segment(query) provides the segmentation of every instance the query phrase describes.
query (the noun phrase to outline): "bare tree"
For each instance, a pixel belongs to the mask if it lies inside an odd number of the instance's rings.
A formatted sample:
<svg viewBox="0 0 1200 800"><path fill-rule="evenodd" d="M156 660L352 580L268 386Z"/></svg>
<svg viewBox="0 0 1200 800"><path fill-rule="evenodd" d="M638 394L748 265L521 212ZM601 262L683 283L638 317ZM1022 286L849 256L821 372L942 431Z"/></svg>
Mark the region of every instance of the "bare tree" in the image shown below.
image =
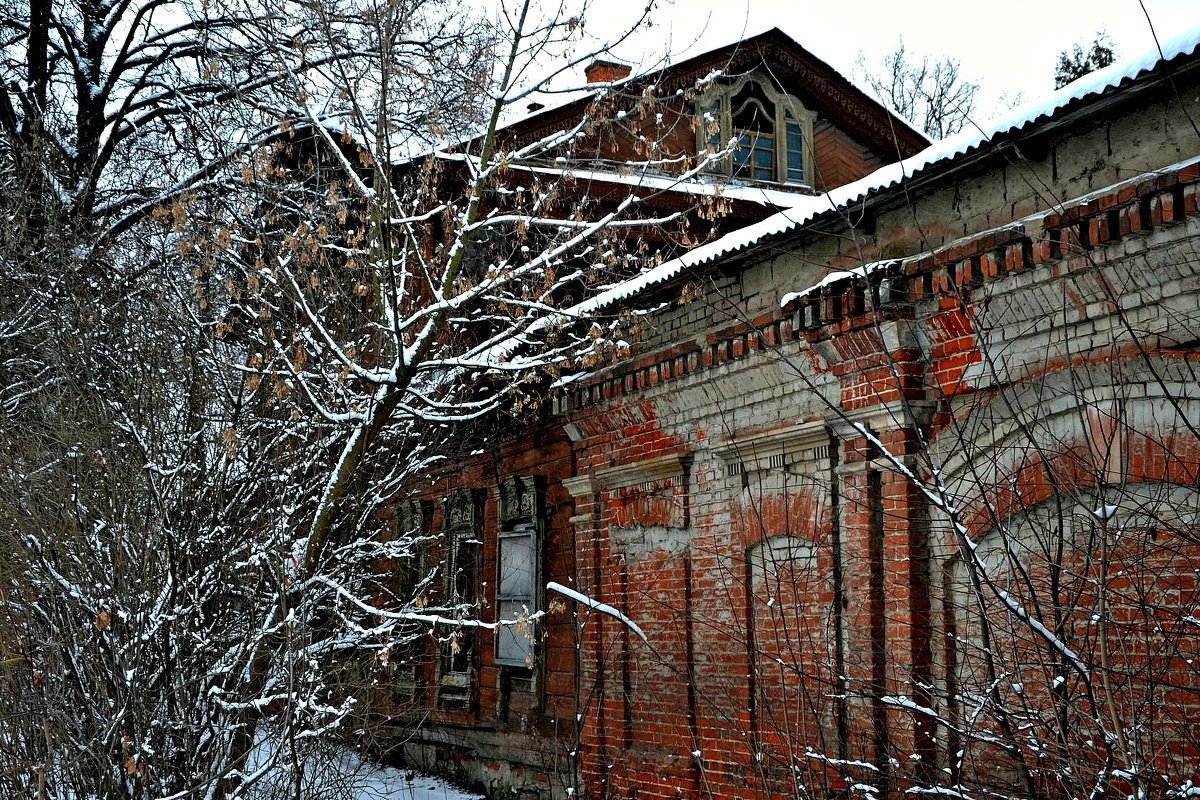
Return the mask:
<svg viewBox="0 0 1200 800"><path fill-rule="evenodd" d="M391 570L417 561L423 537L396 524L384 507L423 487L430 469L453 456L452 436L502 413L519 416L531 395L561 372L624 352L613 321L592 321L580 301L657 261L641 232L686 227L687 214L647 212L638 172L684 179L706 164L658 151L654 90L593 89L565 121L520 142L504 126L548 89L572 89L566 75L612 46L583 37L587 3L544 10L532 2L505 4L491 21L434 0L376 3L121 2L29 5L5 11L0 154L7 216L0 326L2 384L4 615L0 662L10 707L0 722L0 784L8 794L40 797L243 797L281 761L298 762L308 742L334 736L407 640L432 633L447 642L484 623L472 597L428 591L442 576L436 562L400 586ZM598 203L569 192L573 163L598 157L606 128L634 136L646 148L625 196ZM255 744L268 728L284 744L264 750ZM296 768L293 797L312 791Z"/></svg>
<svg viewBox="0 0 1200 800"><path fill-rule="evenodd" d="M880 101L906 119L932 139L937 140L954 134L966 127L974 111L979 85L962 77L959 62L947 57L935 59L927 55L915 55L909 52L901 40L895 50L883 57L878 65L868 65L861 53L857 63L857 69Z"/></svg>

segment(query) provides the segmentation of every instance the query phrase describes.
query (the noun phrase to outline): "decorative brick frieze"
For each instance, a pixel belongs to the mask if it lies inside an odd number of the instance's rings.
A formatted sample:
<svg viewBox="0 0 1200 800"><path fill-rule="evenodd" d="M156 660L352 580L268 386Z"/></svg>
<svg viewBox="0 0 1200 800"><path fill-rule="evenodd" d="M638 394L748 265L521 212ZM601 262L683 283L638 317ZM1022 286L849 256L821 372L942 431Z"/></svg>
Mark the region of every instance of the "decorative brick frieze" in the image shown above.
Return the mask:
<svg viewBox="0 0 1200 800"><path fill-rule="evenodd" d="M601 486L611 491L641 486L648 487L662 481L672 480L685 481L691 460L690 454L675 453L599 470L594 473L594 479Z"/></svg>
<svg viewBox="0 0 1200 800"><path fill-rule="evenodd" d="M828 458L830 437L824 420L733 437L712 449L713 454L724 462L727 475L731 477L750 472L784 468L799 461L818 463Z"/></svg>
<svg viewBox="0 0 1200 800"><path fill-rule="evenodd" d="M875 324L879 312L889 317L903 312L908 303L937 296L956 297L1031 266L1071 259L1121 239L1180 222L1200 212L1200 161L1191 162L1117 184L1100 194L1082 197L1060 208L966 238L927 253L879 264L879 268L865 270L867 279L853 274L799 294L776 313L763 314L749 323L739 323L706 336L702 342L685 342L591 374L561 391L555 404L559 413L567 413L743 359L754 353L801 337L813 341Z"/></svg>

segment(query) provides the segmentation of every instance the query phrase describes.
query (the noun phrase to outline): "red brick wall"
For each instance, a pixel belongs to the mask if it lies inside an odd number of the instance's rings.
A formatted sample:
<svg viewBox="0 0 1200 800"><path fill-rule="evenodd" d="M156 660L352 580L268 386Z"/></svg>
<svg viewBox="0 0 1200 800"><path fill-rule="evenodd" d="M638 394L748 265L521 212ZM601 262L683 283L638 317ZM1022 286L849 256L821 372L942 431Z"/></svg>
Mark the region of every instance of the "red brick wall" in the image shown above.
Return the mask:
<svg viewBox="0 0 1200 800"><path fill-rule="evenodd" d="M1200 264L1194 257L1199 232L1174 209L1197 213L1198 171L1188 166L1122 196L1123 189L1040 220L1044 233L1015 225L896 263L873 277L901 287L886 310L871 311L863 287L848 279L751 324L715 326L601 374L563 399L563 412L577 428L577 475L595 475L671 452L691 458L688 475L578 498L577 514L589 514L580 587L626 613L648 634L646 643L610 616L587 619L581 684L600 698L585 721L584 788L592 797L777 796L800 789L827 798L856 782L891 796L952 779L1023 796L1022 764L1034 790L1047 796L1078 794L1085 787L1063 778L1065 765L1096 778L1108 732L1122 770L1141 752L1142 787L1158 793L1182 784L1197 765L1197 738L1187 721L1200 711L1200 673L1190 616L1200 600L1199 440L1187 421L1200 417L1195 348L1162 349L1158 339L1121 343L1126 326L1162 330L1162 307L1177 309L1175 342L1199 330ZM1095 541L1070 540L1061 557L1033 553L1008 604L988 589L982 604L960 593L958 521L975 542L1055 498L1102 504L1105 492L1122 494L1129 533L1108 532L1103 572ZM816 471L798 475L788 459L730 471L713 449L747 434L824 417L834 446ZM747 560L757 544L783 533L812 544L811 558L790 559L761 579ZM1090 223L1127 206L1143 226L1118 238ZM1089 674L1073 676L1056 641L1067 642ZM993 662L989 677L981 638L986 619ZM1114 276L1124 276L1117 302L1104 300ZM1130 778L1110 780L1111 792L1134 791ZM1170 502L1134 500L1151 486ZM1058 638L1049 640L1021 612Z"/></svg>
<svg viewBox="0 0 1200 800"><path fill-rule="evenodd" d="M1193 611L1199 606L1196 488L1200 474L1198 358L1200 327L1200 167L1183 163L1089 194L1094 171L1054 184L1056 195L1080 199L1039 207L999 170L936 189L875 221L879 233L793 239L715 282L713 306L678 305L656 313L644 352L571 387L558 408L574 440L551 437L547 450L506 447L498 461L500 474L544 474L551 483L552 529L547 575L627 614L647 636L605 613L568 600L547 622L545 712L532 713L534 736L495 716L498 671L481 648L480 714L431 718L459 742L481 742L480 728L497 733L478 757L532 764L534 750L557 755L537 762L541 782L611 798L844 796L850 783L888 797L958 779L1013 795L1078 796L1088 789L1067 780L1063 765L1094 777L1107 742L1118 770L1142 769L1141 786L1114 777L1110 792L1163 794L1195 773L1198 755L1190 721L1200 710ZM1115 491L1129 532L1007 560L1015 586L964 595L959 564L977 545L1062 497L1091 514ZM824 423L828 447L801 456L785 451L728 455L734 444ZM752 555L781 534L804 544L804 553L756 576ZM838 269L894 258L864 280L845 275L779 308L779 296ZM487 459L467 464L455 483L495 484ZM830 174L860 168L823 132ZM636 471L675 456L680 474ZM494 541L485 548L485 575L494 573ZM1140 486L1171 502L1154 504ZM751 318L731 323L730 307ZM557 483L570 476L573 499Z"/></svg>
<svg viewBox="0 0 1200 800"><path fill-rule="evenodd" d="M540 623L533 693L518 685L507 689L495 659L494 632L485 629L476 633L473 698L469 708L439 708L437 697L436 649L430 636L417 645L418 689L415 701L395 701L386 683L376 695L374 712L391 723L396 739L376 742L379 747L400 746L412 761L486 787L492 783L548 791L553 782L572 781L570 768L559 771L564 760L569 766L578 716L576 628L569 614L549 605L555 595L545 597L548 614ZM429 514L423 529L435 537L443 525L442 497L452 488L481 489L485 494L479 533L483 543L480 569L482 604L477 617L489 623L496 618L498 502L495 488L510 477L539 477L543 482L544 537L543 574L564 581L584 567L571 520L575 508L561 481L573 474L573 454L560 425L546 425L535 418L524 436L510 438L495 452L485 450L456 460L453 472L436 477L421 497ZM435 540L428 553L431 565L444 560L444 543ZM428 595L431 603L439 602L440 580ZM450 631L440 627L436 632L444 637Z"/></svg>

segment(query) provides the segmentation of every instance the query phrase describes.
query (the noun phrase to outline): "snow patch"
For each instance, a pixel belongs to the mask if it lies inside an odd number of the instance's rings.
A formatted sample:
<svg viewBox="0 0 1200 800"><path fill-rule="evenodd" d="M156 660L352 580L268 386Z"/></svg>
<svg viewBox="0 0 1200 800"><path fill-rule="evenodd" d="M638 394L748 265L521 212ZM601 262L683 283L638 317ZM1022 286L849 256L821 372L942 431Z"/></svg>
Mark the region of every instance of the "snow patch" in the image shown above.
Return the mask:
<svg viewBox="0 0 1200 800"><path fill-rule="evenodd" d="M894 259L867 263L847 270L830 272L816 283L802 290L788 293L783 296L780 301L780 308L786 308L796 302L829 285L848 278L863 278L880 268L885 268L900 262Z"/></svg>
<svg viewBox="0 0 1200 800"><path fill-rule="evenodd" d="M253 800L274 800L291 797L295 787L296 776L293 763L303 763L302 784L306 797L338 797L347 800L483 800L484 795L466 792L438 777L410 770L380 766L364 760L356 753L344 746L332 745L319 746L303 740L297 743L300 749L295 759L283 740L275 731L269 730L264 734L260 733L258 740L248 759L247 774L263 773L248 795Z"/></svg>
<svg viewBox="0 0 1200 800"><path fill-rule="evenodd" d="M577 591L564 586L556 582L550 582L546 585L547 590L556 592L569 598L600 613L610 616L620 621L627 626L644 641L648 641L647 637L638 625L617 609L611 606L595 600Z"/></svg>
<svg viewBox="0 0 1200 800"><path fill-rule="evenodd" d="M630 172L590 169L534 167L511 164L507 167L510 172L527 172L589 182L628 186L700 196L716 196L778 208L788 208L813 201L813 196L787 189L764 186L741 185L724 176L699 175L687 179L658 174L647 174L643 164L629 164Z"/></svg>

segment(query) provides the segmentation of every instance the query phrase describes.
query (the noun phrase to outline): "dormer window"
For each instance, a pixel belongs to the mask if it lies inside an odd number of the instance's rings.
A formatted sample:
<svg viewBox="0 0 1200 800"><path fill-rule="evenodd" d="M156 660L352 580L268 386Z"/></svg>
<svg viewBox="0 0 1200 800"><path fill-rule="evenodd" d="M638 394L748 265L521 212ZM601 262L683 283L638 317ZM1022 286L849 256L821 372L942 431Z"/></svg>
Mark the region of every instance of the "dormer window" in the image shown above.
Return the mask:
<svg viewBox="0 0 1200 800"><path fill-rule="evenodd" d="M699 119L698 148L702 152L706 149L717 151L732 145L732 154L714 163L709 171L753 180L805 185L810 185L812 120L816 115L806 110L796 98L778 91L766 80L751 75L745 76L730 84L713 86L698 101Z"/></svg>
<svg viewBox="0 0 1200 800"><path fill-rule="evenodd" d="M775 135L776 129L774 104L764 94L757 82L747 82L731 101L731 133L737 140L733 156L734 174L767 181L774 180L776 176L775 163Z"/></svg>

